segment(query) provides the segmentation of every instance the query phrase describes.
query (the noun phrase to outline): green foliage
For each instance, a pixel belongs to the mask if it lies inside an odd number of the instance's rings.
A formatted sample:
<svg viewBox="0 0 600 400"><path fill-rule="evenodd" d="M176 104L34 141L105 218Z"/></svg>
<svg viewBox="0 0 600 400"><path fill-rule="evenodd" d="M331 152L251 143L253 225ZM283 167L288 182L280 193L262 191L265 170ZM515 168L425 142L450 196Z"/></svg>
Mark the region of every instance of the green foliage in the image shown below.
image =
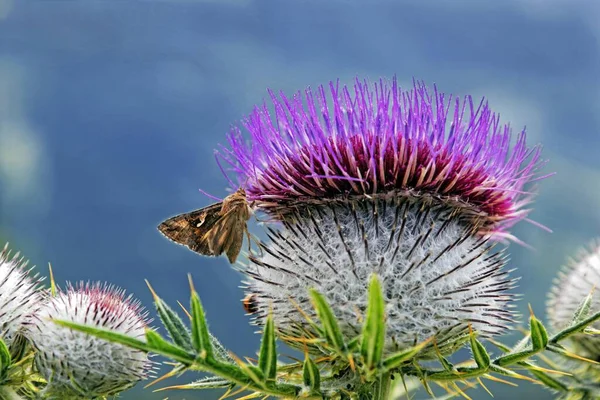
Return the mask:
<svg viewBox="0 0 600 400"><path fill-rule="evenodd" d="M303 382L306 387L313 393L318 393L320 389L320 372L317 365L315 363L307 354L303 366Z"/></svg>
<svg viewBox="0 0 600 400"><path fill-rule="evenodd" d="M207 324L203 308L198 295L194 288L190 277L191 298L190 302L192 318L192 340L193 346L201 358L208 360L213 360L213 351Z"/></svg>
<svg viewBox="0 0 600 400"><path fill-rule="evenodd" d="M257 364L242 360L229 353L210 333L203 308L198 295L191 284L190 330L186 326L182 319L153 292L157 312L168 333L170 341L151 329L147 331L145 342L118 333L62 321L56 321L61 325L147 352L159 354L179 363L174 371L194 370L209 372L210 376L188 384L170 387L170 389L203 389L226 388L229 393L250 392L249 397L271 396L280 398L385 399L390 397L392 375L404 379L418 379L427 392L433 395L433 384L448 392L447 398L464 394L463 390L481 383L481 378L503 381L504 378L532 381L570 397L588 390L564 381L565 374L558 370L538 366L537 356L546 351L577 358L559 343L584 330L600 318L600 312L589 316L589 299L585 300L573 319L573 324L550 337L541 321L531 314L528 334L514 348L497 342L489 341L501 350L502 354L494 358L472 330L455 341L470 347L473 358L457 365L451 364L442 354L436 344L435 337L395 353L385 354L385 304L379 279L373 275L368 290L368 304L362 330L356 337L344 337L342 323L337 319L325 297L311 289L310 294L319 322L307 321L318 334L310 341L319 343L326 356L315 357L306 352L304 361L287 364L278 362L276 342L278 333L270 315L265 321ZM436 353L437 365L431 361L422 363L422 354Z"/></svg>
<svg viewBox="0 0 600 400"><path fill-rule="evenodd" d="M35 373L33 366L33 350L23 336L17 334L11 341L10 347L0 337L0 399L11 399L34 398L37 386L44 381Z"/></svg>
<svg viewBox="0 0 600 400"><path fill-rule="evenodd" d="M273 380L276 378L277 366L277 355L275 331L272 317L270 315L267 319L264 329L258 361L261 372L267 380Z"/></svg>
<svg viewBox="0 0 600 400"><path fill-rule="evenodd" d="M193 348L190 332L181 319L162 299L157 296L147 280L146 282L153 296L156 310L159 317L163 325L169 334L174 343L180 347L184 348L191 351Z"/></svg>
<svg viewBox="0 0 600 400"><path fill-rule="evenodd" d="M370 281L369 292L369 301L363 330L361 352L367 375L370 375L376 371L382 361L385 339L385 305L379 281L374 275Z"/></svg>
<svg viewBox="0 0 600 400"><path fill-rule="evenodd" d="M311 289L310 294L313 304L313 306L322 324L322 331L326 340L338 354L343 355L347 353L347 347L344 341L342 332L331 308L326 299L319 293L313 289Z"/></svg>

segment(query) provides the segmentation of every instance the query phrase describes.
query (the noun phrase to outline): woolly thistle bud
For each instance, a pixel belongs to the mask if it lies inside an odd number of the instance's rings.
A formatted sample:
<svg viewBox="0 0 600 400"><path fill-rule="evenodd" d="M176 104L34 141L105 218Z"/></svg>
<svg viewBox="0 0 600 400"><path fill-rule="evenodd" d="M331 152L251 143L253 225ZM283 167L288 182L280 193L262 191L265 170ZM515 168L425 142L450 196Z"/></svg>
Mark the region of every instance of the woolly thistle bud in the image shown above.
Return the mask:
<svg viewBox="0 0 600 400"><path fill-rule="evenodd" d="M21 332L25 325L44 299L43 293L39 288L40 279L35 275L30 275L30 270L26 269L28 262L23 259L17 252L12 258L7 243L0 253L0 333L3 339L8 346L12 344L16 333Z"/></svg>
<svg viewBox="0 0 600 400"><path fill-rule="evenodd" d="M562 329L573 323L574 316L585 298L596 288L600 287L600 240L596 240L589 246L589 250L581 250L575 259L570 260L555 280L555 284L550 293L548 303L548 315L551 326L556 330ZM572 337L572 344L577 347L577 351L586 357L591 358L600 362L600 337L582 334ZM600 297L597 293L593 295L590 307L590 313L600 312ZM600 329L600 324L596 323L593 328Z"/></svg>
<svg viewBox="0 0 600 400"><path fill-rule="evenodd" d="M270 92L276 114L273 120L266 106L257 109L243 122L251 137L248 145L237 127L229 135L230 147L218 153L233 169L254 205L282 224L282 229L269 229L270 242L261 244L262 255L251 255L246 270L248 291L255 294L256 322L261 323L272 305L274 318L281 330L303 332L302 316L290 302L290 297L307 312L307 287L313 287L327 297L350 335L356 328L358 317L365 312L368 275L378 273L386 298L388 347L407 346L436 334L438 346L468 329L469 324L485 336L502 332L512 320L509 303L514 296L506 292L515 285L504 270L505 258L502 251L494 252L491 236L509 237L507 229L528 214L523 207L532 197L522 191L540 165L540 148L527 149L522 131L511 150L509 125L502 126L483 100L477 108L470 97L454 100L436 91L432 94L419 82L410 91L401 91L394 79L391 86L381 81L370 89L368 84L356 80L353 95L350 89L330 83L330 105L324 87L319 87L316 97L308 88L304 101L300 93L290 99Z"/></svg>
<svg viewBox="0 0 600 400"><path fill-rule="evenodd" d="M69 285L66 291L60 291L45 304L35 316L35 320L29 329L29 336L36 350L36 365L42 376L49 382L44 393L51 398L62 399L88 399L114 395L132 386L139 381L147 377L152 364L145 353L57 325L52 320L64 320L110 330L140 339L144 338L147 324L145 312L138 301L132 299L131 295L126 297L124 291L114 287L100 284L80 284L75 287Z"/></svg>

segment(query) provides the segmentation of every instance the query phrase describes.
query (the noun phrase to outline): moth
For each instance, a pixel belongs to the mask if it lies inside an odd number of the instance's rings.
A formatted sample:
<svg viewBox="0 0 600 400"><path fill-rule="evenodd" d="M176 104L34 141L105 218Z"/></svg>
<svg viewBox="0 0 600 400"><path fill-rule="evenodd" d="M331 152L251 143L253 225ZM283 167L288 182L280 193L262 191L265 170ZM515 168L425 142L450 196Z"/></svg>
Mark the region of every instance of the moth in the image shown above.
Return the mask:
<svg viewBox="0 0 600 400"><path fill-rule="evenodd" d="M225 253L230 263L235 263L243 245L244 234L246 234L250 243L250 234L247 227L247 222L251 217L252 209L247 199L245 189L239 188L236 192L228 196L222 201L194 211L177 215L166 220L159 225L158 229L164 236L177 243L185 246L197 253L208 256L218 256Z"/></svg>

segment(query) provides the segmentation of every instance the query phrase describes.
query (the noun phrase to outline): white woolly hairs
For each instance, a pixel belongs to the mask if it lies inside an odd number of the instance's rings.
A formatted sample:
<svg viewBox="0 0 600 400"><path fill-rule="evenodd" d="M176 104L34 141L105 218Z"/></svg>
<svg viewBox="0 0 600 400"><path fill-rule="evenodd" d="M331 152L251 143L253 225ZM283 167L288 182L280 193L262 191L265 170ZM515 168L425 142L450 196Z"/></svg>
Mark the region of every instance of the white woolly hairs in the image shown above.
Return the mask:
<svg viewBox="0 0 600 400"><path fill-rule="evenodd" d="M257 323L261 323L267 313L271 312L278 327L284 330L305 322L294 303L310 314L308 288L313 287L327 298L348 333L358 332L358 316L365 313L369 276L373 273L379 274L386 301L388 348L404 347L437 334L438 343L468 328L469 324L482 335L494 335L505 331L512 318L509 302L515 297L507 292L515 283L504 270L505 258L502 252L492 252L493 243L477 235L473 226L463 221L455 209L442 203L428 205L410 200L365 200L299 207L293 216L286 219L281 230L269 230L270 242L261 245L262 255L250 257L250 264L245 271L248 276L247 291L256 294L258 310L255 317Z"/></svg>

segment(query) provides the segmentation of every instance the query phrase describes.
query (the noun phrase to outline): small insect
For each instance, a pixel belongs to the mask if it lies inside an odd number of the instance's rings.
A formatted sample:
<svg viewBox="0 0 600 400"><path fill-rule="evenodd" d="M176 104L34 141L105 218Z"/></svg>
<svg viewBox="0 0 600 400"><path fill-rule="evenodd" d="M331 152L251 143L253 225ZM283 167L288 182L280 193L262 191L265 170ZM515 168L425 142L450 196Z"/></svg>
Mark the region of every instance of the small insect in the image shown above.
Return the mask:
<svg viewBox="0 0 600 400"><path fill-rule="evenodd" d="M245 310L247 314L254 314L258 312L257 294L251 293L246 296L242 301L244 309Z"/></svg>
<svg viewBox="0 0 600 400"><path fill-rule="evenodd" d="M225 253L230 263L234 263L240 253L245 233L250 243L251 238L247 226L247 222L252 214L252 210L247 200L246 193L243 188L239 188L236 192L228 196L222 201L194 211L177 215L166 220L158 226L158 230L165 236L176 243L186 246L191 250L200 254L210 256L218 256Z"/></svg>

